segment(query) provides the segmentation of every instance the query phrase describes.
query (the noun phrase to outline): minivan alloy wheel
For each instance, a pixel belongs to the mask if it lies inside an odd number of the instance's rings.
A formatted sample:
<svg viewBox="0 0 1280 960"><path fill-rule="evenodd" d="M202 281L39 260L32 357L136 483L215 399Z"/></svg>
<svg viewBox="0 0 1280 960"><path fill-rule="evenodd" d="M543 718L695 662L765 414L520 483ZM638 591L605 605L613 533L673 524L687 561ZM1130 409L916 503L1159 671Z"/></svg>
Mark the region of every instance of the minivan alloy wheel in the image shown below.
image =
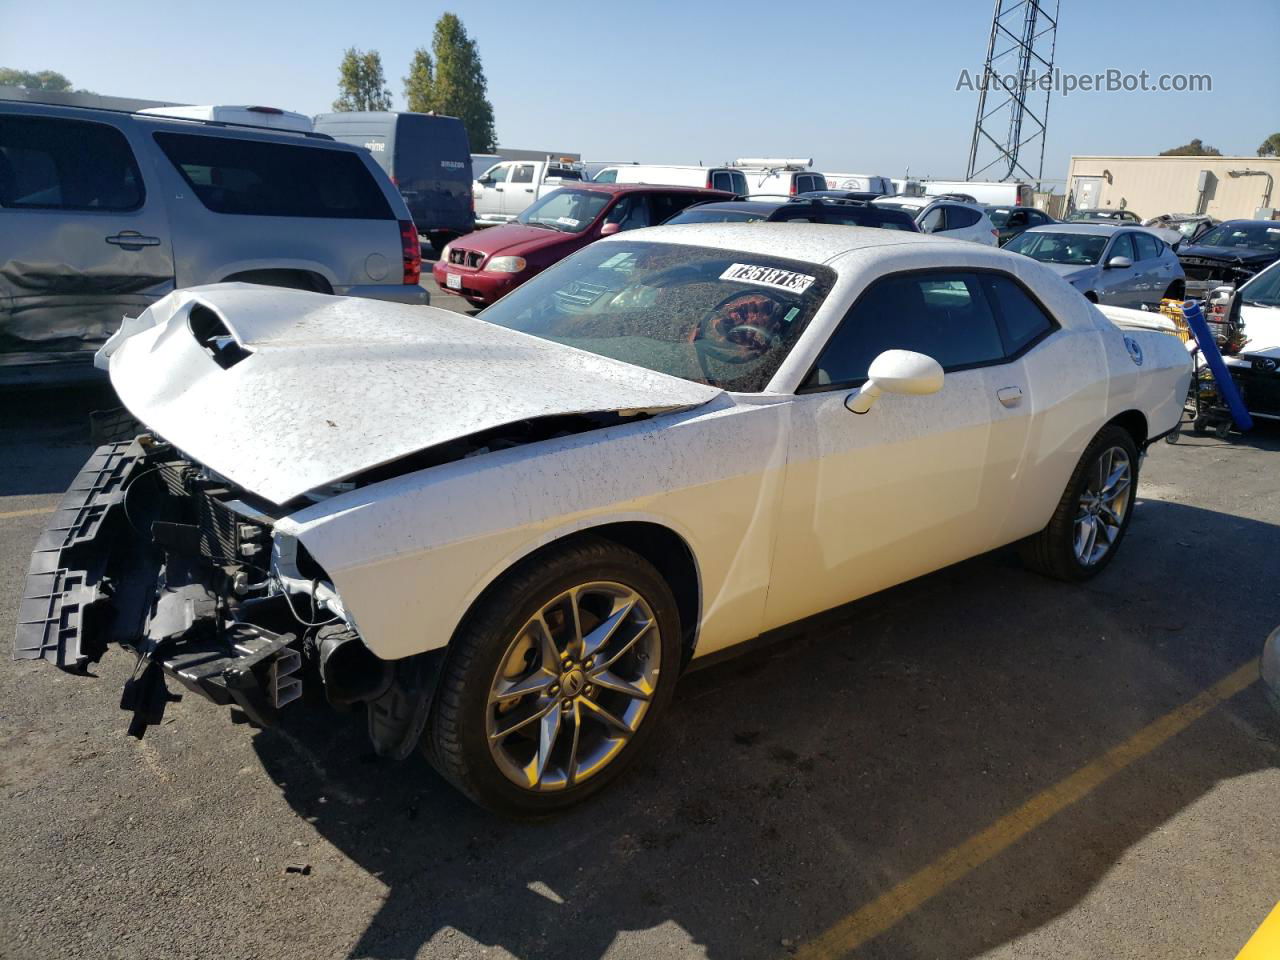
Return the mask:
<svg viewBox="0 0 1280 960"><path fill-rule="evenodd" d="M564 590L540 608L511 639L490 685L486 711L486 737L493 760L507 779L527 790L544 792L568 789L600 772L619 754L642 724L657 688L662 656L660 626L649 605L635 590L618 582L592 581Z"/></svg>
<svg viewBox="0 0 1280 960"><path fill-rule="evenodd" d="M1096 564L1108 553L1120 534L1131 499L1132 465L1129 453L1117 446L1109 446L1101 451L1090 469L1089 477L1080 495L1074 526L1074 547L1076 558L1085 568Z"/></svg>

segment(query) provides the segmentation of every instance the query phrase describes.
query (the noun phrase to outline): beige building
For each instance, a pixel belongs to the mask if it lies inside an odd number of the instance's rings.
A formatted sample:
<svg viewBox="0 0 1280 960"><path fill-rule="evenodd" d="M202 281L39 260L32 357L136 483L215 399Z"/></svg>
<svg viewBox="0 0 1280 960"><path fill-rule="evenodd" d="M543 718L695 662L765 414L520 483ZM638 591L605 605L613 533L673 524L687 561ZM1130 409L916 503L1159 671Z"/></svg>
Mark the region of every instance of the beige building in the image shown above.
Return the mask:
<svg viewBox="0 0 1280 960"><path fill-rule="evenodd" d="M1076 208L1126 208L1145 218L1173 212L1205 213L1218 219L1247 218L1280 218L1280 198L1277 194L1275 181L1280 178L1280 158L1244 157L1168 157L1146 156L1116 157L1086 156L1071 158L1067 188Z"/></svg>

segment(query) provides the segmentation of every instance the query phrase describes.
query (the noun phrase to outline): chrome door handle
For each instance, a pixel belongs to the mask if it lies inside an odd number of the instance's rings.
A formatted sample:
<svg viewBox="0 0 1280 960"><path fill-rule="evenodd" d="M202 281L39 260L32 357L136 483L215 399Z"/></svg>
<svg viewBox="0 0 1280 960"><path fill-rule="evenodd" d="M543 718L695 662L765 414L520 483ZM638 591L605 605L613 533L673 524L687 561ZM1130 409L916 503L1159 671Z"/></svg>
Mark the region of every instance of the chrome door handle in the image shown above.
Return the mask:
<svg viewBox="0 0 1280 960"><path fill-rule="evenodd" d="M158 246L161 242L160 238L142 235L134 231L124 231L115 235L104 238L107 243L123 247L137 247Z"/></svg>
<svg viewBox="0 0 1280 960"><path fill-rule="evenodd" d="M1020 388L1015 386L999 388L996 395L1001 404L1007 408L1012 408L1017 406L1021 403L1022 397L1022 392Z"/></svg>
<svg viewBox="0 0 1280 960"><path fill-rule="evenodd" d="M504 188L500 187L495 187L495 191L498 192L504 192Z"/></svg>

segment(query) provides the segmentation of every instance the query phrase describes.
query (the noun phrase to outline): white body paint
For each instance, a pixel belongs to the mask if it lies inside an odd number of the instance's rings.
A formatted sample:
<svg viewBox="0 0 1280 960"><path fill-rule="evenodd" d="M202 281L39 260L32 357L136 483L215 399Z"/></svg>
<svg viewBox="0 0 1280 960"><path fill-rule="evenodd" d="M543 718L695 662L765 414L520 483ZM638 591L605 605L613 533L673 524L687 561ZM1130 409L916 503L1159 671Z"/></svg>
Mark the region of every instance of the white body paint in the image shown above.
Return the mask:
<svg viewBox="0 0 1280 960"><path fill-rule="evenodd" d="M828 264L838 275L832 291L763 394L729 394L440 311L236 286L179 292L160 302L110 346L112 380L131 412L195 459L276 503L421 448L515 420L577 411L666 410L646 419L458 460L352 490L292 512L275 524L279 538L296 537L323 567L369 647L386 659L442 647L479 594L517 560L571 533L625 521L657 524L683 538L696 562L700 605L696 656L706 655L771 629L1031 534L1045 526L1085 446L1105 422L1129 410L1142 413L1151 438L1176 426L1191 371L1182 343L1158 329L1121 329L1065 282L1033 260L977 245L905 233L790 223L685 225L630 234L624 239L695 244L736 251ZM996 269L1012 274L1037 296L1061 327L1014 362L946 374L940 392L925 396L882 395L866 416L845 409L849 389L795 393L825 342L865 286L888 272L941 267ZM181 309L194 298L218 312L252 355L224 371L194 343ZM1020 405L1005 408L995 394L1011 386L1023 391ZM1126 335L1142 349L1142 366L1130 356Z"/></svg>

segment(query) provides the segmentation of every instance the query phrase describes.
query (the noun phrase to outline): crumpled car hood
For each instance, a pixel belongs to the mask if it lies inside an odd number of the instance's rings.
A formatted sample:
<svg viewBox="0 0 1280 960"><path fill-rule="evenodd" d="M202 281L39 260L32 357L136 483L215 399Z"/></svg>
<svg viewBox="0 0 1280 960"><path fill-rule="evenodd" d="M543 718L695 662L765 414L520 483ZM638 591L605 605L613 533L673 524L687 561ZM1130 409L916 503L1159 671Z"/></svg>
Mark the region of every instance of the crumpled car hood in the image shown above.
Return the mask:
<svg viewBox="0 0 1280 960"><path fill-rule="evenodd" d="M99 353L98 363L107 365L117 394L134 416L197 461L248 490L277 503L438 444L527 419L567 414L624 411L661 412L704 404L722 391L538 338L444 310L235 283L185 289L166 296L138 317L129 319Z"/></svg>

